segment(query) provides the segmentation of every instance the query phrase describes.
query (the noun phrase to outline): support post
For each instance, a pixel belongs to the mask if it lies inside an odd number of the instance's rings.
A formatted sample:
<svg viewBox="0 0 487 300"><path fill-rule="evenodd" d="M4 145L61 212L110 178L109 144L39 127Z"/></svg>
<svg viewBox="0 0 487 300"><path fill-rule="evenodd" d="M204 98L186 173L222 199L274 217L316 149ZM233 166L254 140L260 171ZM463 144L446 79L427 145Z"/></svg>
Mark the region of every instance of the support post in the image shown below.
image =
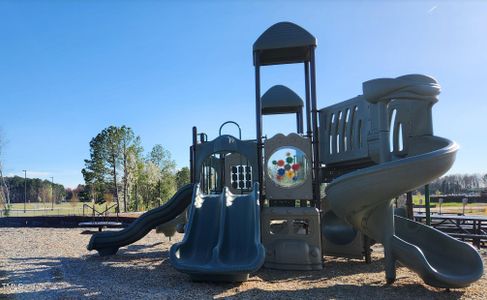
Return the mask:
<svg viewBox="0 0 487 300"><path fill-rule="evenodd" d="M313 45L310 49L310 73L311 78L310 82L311 100L312 106L311 110L312 124L313 127L312 132L313 168L314 174L314 181L313 192L315 200L315 204L318 209L321 209L320 181L320 165L321 165L319 153L319 145L318 122L318 115L316 93L316 79L315 56L315 49Z"/></svg>
<svg viewBox="0 0 487 300"><path fill-rule="evenodd" d="M406 205L407 217L412 220L414 220L413 202L412 197L412 193L411 191L406 193Z"/></svg>
<svg viewBox="0 0 487 300"><path fill-rule="evenodd" d="M300 111L296 113L297 129L298 134L303 134L303 117L302 108L301 111Z"/></svg>
<svg viewBox="0 0 487 300"><path fill-rule="evenodd" d="M430 226L431 224L431 220L430 203L430 197L429 184L428 184L424 186L425 190L425 205L426 221L426 225Z"/></svg>
<svg viewBox="0 0 487 300"><path fill-rule="evenodd" d="M304 62L305 70L305 100L306 118L306 122L307 130L306 135L310 138L311 138L312 132L311 121L310 116L311 118L311 110L310 89L310 80L309 61L305 61L307 62Z"/></svg>
<svg viewBox="0 0 487 300"><path fill-rule="evenodd" d="M195 169L195 164L194 166L195 160L195 151L197 143L197 127L195 126L193 126L192 131L192 147L190 147L190 177L191 183L195 184L195 173L194 175Z"/></svg>
<svg viewBox="0 0 487 300"><path fill-rule="evenodd" d="M260 79L260 68L259 53L254 51L255 77L255 83L256 117L256 127L257 149L257 163L259 186L259 197L260 207L263 208L264 201L263 194L262 195L264 185L263 180L263 154L262 129L262 113L261 102Z"/></svg>

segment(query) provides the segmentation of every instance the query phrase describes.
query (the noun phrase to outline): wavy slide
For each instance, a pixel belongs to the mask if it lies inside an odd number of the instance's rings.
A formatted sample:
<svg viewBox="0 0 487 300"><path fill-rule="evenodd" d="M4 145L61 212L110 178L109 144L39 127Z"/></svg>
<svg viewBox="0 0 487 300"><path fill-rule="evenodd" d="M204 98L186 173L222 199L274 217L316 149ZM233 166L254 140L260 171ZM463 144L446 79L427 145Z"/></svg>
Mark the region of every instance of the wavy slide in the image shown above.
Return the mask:
<svg viewBox="0 0 487 300"><path fill-rule="evenodd" d="M413 148L408 157L384 163L352 172L337 178L327 188L327 202L331 209L340 217L346 220L359 230L384 245L386 278L388 283L392 283L396 279L395 268L396 261L416 272L426 284L436 287L447 288L459 288L467 286L480 278L483 273L483 265L482 260L476 249L469 244L457 240L435 229L413 221L396 216L394 220L392 203L391 199L432 181L447 172L454 162L458 146L449 140L433 136L413 137L411 144Z"/></svg>
<svg viewBox="0 0 487 300"><path fill-rule="evenodd" d="M144 213L125 229L118 231L103 232L95 234L91 237L90 241L87 247L88 250L97 250L100 256L104 256L116 254L119 248L135 242L145 236L153 229L159 225L166 223L172 220L182 213L190 204L192 200L193 188L194 184L188 184L180 189L168 202L161 206Z"/></svg>

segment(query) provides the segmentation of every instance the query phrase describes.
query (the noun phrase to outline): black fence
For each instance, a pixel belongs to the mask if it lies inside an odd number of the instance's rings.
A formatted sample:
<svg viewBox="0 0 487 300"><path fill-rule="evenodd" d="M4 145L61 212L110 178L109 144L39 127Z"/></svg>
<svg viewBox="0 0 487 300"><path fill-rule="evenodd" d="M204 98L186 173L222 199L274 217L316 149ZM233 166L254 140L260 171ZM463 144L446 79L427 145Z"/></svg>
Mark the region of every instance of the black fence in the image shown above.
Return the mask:
<svg viewBox="0 0 487 300"><path fill-rule="evenodd" d="M78 228L79 222L92 222L94 219L90 216L34 216L32 217L6 217L0 218L0 227L27 227L62 228ZM135 217L117 217L103 217L103 221L112 222L122 222L122 227L126 227L136 219Z"/></svg>

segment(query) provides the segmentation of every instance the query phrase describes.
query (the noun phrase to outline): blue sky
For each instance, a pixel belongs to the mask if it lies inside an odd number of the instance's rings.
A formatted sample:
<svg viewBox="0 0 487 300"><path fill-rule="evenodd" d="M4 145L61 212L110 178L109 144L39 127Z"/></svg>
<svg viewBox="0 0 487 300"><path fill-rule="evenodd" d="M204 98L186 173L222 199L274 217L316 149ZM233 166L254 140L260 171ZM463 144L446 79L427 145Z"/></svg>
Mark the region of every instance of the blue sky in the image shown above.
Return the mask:
<svg viewBox="0 0 487 300"><path fill-rule="evenodd" d="M140 136L147 152L157 142L170 150L179 167L187 166L192 125L196 126L213 138L217 135L220 124L228 120L235 120L241 125L244 138L255 138L254 89L251 45L263 31L276 22L291 21L302 26L318 38L317 59L317 91L319 108L359 95L363 81L379 77L395 77L410 73L424 73L436 77L443 89L440 101L434 108L435 133L459 142L461 149L451 172L487 172L486 139L487 100L487 2L450 1L324 1L302 2L247 1L237 2L215 1L203 2L149 1L0 1L0 126L6 142L3 155L5 174L23 175L22 169L28 169L28 177L50 178L71 187L82 182L83 159L88 158L90 139L108 125L128 125ZM285 84L303 96L303 65L287 65L263 69L263 92L275 84ZM279 132L290 132L294 129L293 116L264 118L264 132L270 135ZM236 133L230 126L227 133Z"/></svg>

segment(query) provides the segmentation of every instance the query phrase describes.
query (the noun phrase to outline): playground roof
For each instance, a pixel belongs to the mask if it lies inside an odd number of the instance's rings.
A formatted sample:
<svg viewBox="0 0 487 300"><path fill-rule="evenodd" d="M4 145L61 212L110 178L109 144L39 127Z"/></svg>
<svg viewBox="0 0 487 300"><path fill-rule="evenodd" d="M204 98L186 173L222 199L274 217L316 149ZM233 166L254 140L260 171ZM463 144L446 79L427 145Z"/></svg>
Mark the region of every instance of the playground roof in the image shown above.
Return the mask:
<svg viewBox="0 0 487 300"><path fill-rule="evenodd" d="M275 85L268 90L261 98L262 104L262 114L267 115L274 114L295 113L300 112L304 104L302 99L293 91L287 87L282 85Z"/></svg>
<svg viewBox="0 0 487 300"><path fill-rule="evenodd" d="M310 59L310 46L316 47L317 41L315 37L303 28L291 22L281 22L275 24L267 29L256 41L253 46L254 56L254 65L256 62L256 56L259 55L259 65L265 65L282 64L303 62Z"/></svg>

